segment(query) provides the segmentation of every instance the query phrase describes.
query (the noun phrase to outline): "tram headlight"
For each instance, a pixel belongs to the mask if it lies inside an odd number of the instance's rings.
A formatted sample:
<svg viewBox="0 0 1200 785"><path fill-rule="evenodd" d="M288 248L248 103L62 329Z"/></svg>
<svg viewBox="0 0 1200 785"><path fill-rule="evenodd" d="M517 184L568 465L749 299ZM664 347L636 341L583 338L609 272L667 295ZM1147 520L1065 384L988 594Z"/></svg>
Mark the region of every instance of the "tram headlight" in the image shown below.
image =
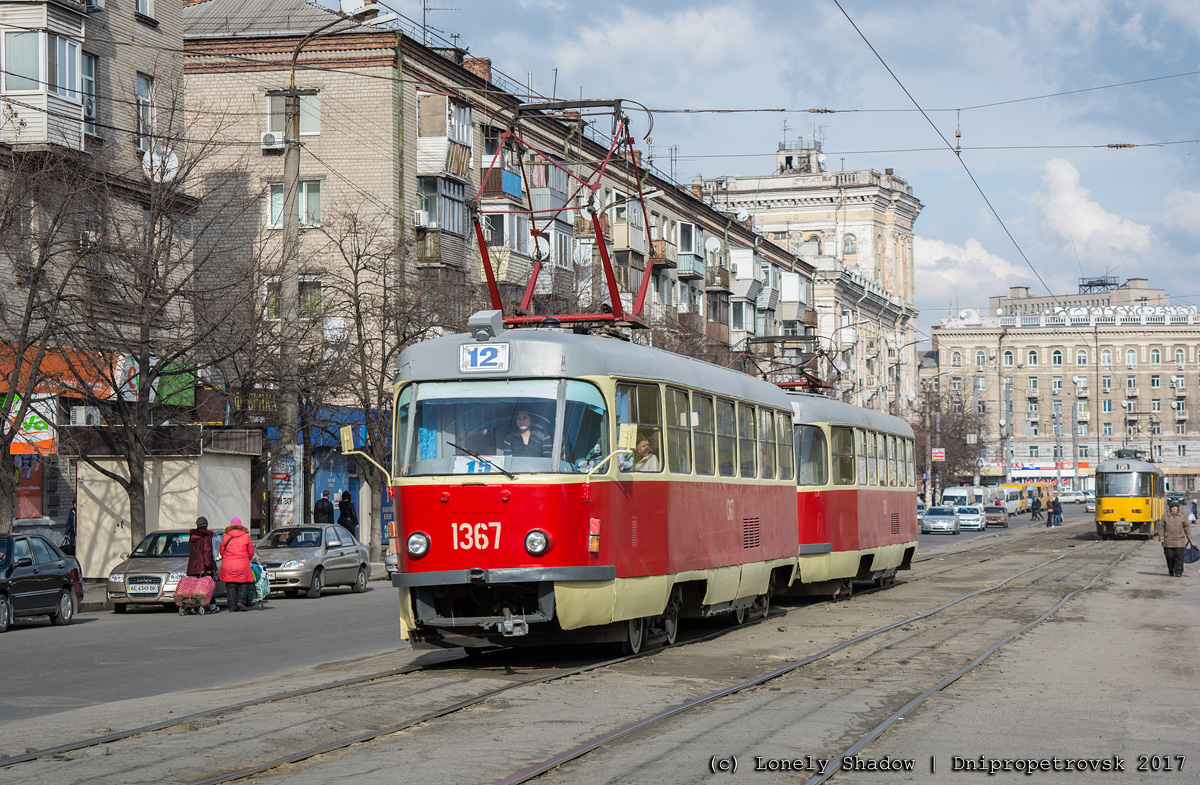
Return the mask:
<svg viewBox="0 0 1200 785"><path fill-rule="evenodd" d="M535 529L531 531L526 535L524 543L527 552L532 556L540 556L544 554L549 550L550 544L550 539L548 534L544 531Z"/></svg>
<svg viewBox="0 0 1200 785"><path fill-rule="evenodd" d="M407 540L406 545L407 551L410 557L415 558L421 558L428 552L430 544L429 536L421 532L417 532L410 535Z"/></svg>

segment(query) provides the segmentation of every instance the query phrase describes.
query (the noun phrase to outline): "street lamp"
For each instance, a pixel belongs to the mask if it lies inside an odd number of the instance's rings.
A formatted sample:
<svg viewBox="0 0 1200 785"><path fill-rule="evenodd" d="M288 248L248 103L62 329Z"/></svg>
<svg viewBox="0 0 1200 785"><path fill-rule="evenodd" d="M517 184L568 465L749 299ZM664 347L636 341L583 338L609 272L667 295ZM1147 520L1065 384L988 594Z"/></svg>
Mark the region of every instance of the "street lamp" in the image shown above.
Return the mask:
<svg viewBox="0 0 1200 785"><path fill-rule="evenodd" d="M319 34L343 22L352 22L351 27L381 24L398 18L395 14L378 16L378 5L361 0L341 0L341 10L332 21L309 32L295 46L291 60L289 86L284 94L284 198L281 215L283 252L279 279L280 354L281 369L278 443L283 456L292 459L292 522L295 522L296 499L299 488L300 461L296 454L299 400L298 345L297 331L299 303L299 217L300 99L295 80L297 61L303 47ZM298 505L305 508L303 515L307 516L307 505Z"/></svg>

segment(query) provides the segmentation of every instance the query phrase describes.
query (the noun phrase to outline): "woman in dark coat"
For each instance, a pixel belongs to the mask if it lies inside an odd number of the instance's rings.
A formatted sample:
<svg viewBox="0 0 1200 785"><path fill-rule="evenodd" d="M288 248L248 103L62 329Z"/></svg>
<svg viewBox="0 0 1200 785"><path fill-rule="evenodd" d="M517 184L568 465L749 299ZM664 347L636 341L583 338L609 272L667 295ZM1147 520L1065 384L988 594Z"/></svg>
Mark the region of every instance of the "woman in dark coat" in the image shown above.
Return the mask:
<svg viewBox="0 0 1200 785"><path fill-rule="evenodd" d="M357 538L358 532L358 522L355 509L352 501L352 497L350 491L344 491L339 502L339 516L338 523Z"/></svg>
<svg viewBox="0 0 1200 785"><path fill-rule="evenodd" d="M196 526L189 531L189 559L186 574L192 577L215 576L216 568L212 545L213 532L208 528L208 520L203 516L197 517Z"/></svg>

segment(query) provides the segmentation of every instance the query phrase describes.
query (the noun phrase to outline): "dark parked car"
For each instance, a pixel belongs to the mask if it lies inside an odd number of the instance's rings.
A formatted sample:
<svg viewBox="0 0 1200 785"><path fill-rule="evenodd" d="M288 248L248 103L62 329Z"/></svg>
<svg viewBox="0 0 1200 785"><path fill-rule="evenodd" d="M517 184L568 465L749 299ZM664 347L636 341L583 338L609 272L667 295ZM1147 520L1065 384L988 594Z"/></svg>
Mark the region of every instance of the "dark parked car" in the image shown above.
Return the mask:
<svg viewBox="0 0 1200 785"><path fill-rule="evenodd" d="M64 554L54 545L40 535L11 533L0 535L0 632L6 631L15 618L47 614L54 625L66 625L72 620L83 597L83 588L80 565L74 558Z"/></svg>

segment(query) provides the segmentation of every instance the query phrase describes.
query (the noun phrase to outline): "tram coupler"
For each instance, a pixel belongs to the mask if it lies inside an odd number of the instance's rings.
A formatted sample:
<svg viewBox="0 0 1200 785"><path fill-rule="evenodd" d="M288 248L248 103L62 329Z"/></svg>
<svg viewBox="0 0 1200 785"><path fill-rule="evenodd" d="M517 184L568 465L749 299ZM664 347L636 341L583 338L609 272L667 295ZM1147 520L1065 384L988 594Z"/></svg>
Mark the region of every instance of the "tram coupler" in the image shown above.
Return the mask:
<svg viewBox="0 0 1200 785"><path fill-rule="evenodd" d="M505 637L516 637L528 635L529 629L527 621L522 617L513 617L510 609L504 608L504 619L497 624L498 630Z"/></svg>

